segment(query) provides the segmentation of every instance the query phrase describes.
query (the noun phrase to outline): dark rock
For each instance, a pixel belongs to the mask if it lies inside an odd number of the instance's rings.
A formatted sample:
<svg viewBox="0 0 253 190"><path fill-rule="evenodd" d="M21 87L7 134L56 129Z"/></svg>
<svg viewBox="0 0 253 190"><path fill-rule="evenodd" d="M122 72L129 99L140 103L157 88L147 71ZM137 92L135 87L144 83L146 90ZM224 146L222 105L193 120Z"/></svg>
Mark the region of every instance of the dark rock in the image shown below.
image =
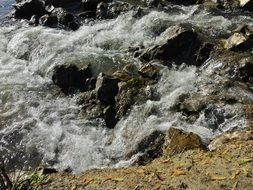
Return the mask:
<svg viewBox="0 0 253 190"><path fill-rule="evenodd" d="M103 113L103 117L105 121L106 125L106 127L110 129L114 128L118 121L118 119L116 117L116 111L114 107L112 106L108 106L108 107L104 109Z"/></svg>
<svg viewBox="0 0 253 190"><path fill-rule="evenodd" d="M13 5L14 9L15 9L14 13L14 17L20 19L28 19L28 20L34 15L41 16L45 14L46 14L45 6L45 2L42 0L24 0L18 3Z"/></svg>
<svg viewBox="0 0 253 190"><path fill-rule="evenodd" d="M115 97L117 94L119 89L118 84L119 80L110 76L105 75L102 73L100 73L97 79L96 85L97 99L98 99L105 105L113 105L115 102Z"/></svg>
<svg viewBox="0 0 253 190"><path fill-rule="evenodd" d="M86 80L92 77L92 75L90 67L88 65L86 68L80 69L74 65L70 65L66 66L67 65L62 65L55 68L54 69L54 73L52 77L54 84L55 84L61 88L64 93L73 93L77 91L78 90L83 91L88 90L86 89L91 87L89 86L88 88Z"/></svg>
<svg viewBox="0 0 253 190"><path fill-rule="evenodd" d="M76 13L81 12L82 8L82 4L81 0L45 0L45 4L49 6L57 7L61 7L68 11L72 13ZM49 12L51 12L50 10Z"/></svg>
<svg viewBox="0 0 253 190"><path fill-rule="evenodd" d="M96 12L97 7L99 3L105 1L103 0L82 0L82 6L84 11L89 11Z"/></svg>
<svg viewBox="0 0 253 190"><path fill-rule="evenodd" d="M56 17L58 21L58 23L66 28L68 28L72 30L77 30L79 27L79 23L76 22L75 17L74 15L68 12L62 8L55 8L52 12L50 16L51 17Z"/></svg>
<svg viewBox="0 0 253 190"><path fill-rule="evenodd" d="M196 66L200 66L201 65L210 57L211 53L214 49L214 45L209 43L205 43L205 45L204 43L196 53Z"/></svg>
<svg viewBox="0 0 253 190"><path fill-rule="evenodd" d="M144 165L148 163L158 157L162 156L163 151L162 148L164 144L165 140L165 135L163 132L159 131L154 131L149 135L144 138L139 142L137 146L136 153L139 152L143 153L143 155L139 157L138 161L136 162L140 165Z"/></svg>
<svg viewBox="0 0 253 190"><path fill-rule="evenodd" d="M156 59L164 61L171 61L177 64L185 63L190 64L196 64L196 61L194 59L194 55L199 48L199 42L197 38L197 33L191 30L185 29L179 26L168 28L163 34L165 37L165 39L161 41L158 45L155 45L147 49L141 54L140 58L144 61L148 61Z"/></svg>
<svg viewBox="0 0 253 190"><path fill-rule="evenodd" d="M242 62L242 65L238 68L238 72L237 77L241 80L245 82L251 82L252 84L253 80L253 62L250 62L250 61L246 59L246 61L245 59L243 64Z"/></svg>
<svg viewBox="0 0 253 190"><path fill-rule="evenodd" d="M42 175L46 175L55 173L59 173L58 172L55 168L42 168L41 171Z"/></svg>
<svg viewBox="0 0 253 190"><path fill-rule="evenodd" d="M191 149L204 149L204 146L202 142L201 143L201 138L197 135L191 132L189 133L179 129L174 128L170 128L167 134L167 138L166 136L167 141L164 150L164 154L169 154L169 155L173 154L177 154Z"/></svg>

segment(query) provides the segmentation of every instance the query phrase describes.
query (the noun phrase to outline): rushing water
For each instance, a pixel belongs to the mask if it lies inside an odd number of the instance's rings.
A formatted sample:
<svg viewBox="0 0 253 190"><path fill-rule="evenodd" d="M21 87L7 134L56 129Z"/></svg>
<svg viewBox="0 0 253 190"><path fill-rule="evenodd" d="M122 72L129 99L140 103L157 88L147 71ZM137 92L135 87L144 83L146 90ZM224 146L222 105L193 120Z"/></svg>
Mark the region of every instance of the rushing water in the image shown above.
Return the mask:
<svg viewBox="0 0 253 190"><path fill-rule="evenodd" d="M128 47L143 46L147 47L158 42L162 37L162 33L167 27L181 23L189 23L196 27L204 29L211 35L229 32L242 22L252 25L253 19L246 16L231 16L213 15L199 6L183 7L176 6L168 8L167 12L153 11L141 18L134 17L131 11L112 20L103 21L90 25L83 25L79 30L72 32L42 27L31 27L25 21L11 26L3 25L0 29L0 151L12 153L20 161L28 164L46 162L61 170L69 167L76 173L92 168L127 166L133 162L137 155L133 156L130 160L125 160L125 156L132 151L141 139L156 130L167 130L172 126L182 128L187 131L192 131L200 135L205 142L221 132L237 127L242 127L246 124L244 118L236 114L216 131L209 129L203 115L193 124L187 123L183 115L170 110L181 94L197 91L212 80L205 76L205 71L200 75L196 67L188 67L177 70L163 68L161 81L153 86L147 87L146 94L153 89L162 95L159 101L148 101L144 104L134 107L127 118L121 120L113 130L109 130L103 127L103 123L99 121L87 121L79 117L80 108L76 103L77 96L68 97L57 94L57 87L52 84L52 70L55 66L68 63L83 64L91 64L95 73L104 72L112 68L116 69L130 62L139 65L138 61L130 57L126 52ZM0 18L6 14L10 1L1 1ZM226 112L236 112L236 106L228 106L224 108ZM203 93L208 92L204 88Z"/></svg>

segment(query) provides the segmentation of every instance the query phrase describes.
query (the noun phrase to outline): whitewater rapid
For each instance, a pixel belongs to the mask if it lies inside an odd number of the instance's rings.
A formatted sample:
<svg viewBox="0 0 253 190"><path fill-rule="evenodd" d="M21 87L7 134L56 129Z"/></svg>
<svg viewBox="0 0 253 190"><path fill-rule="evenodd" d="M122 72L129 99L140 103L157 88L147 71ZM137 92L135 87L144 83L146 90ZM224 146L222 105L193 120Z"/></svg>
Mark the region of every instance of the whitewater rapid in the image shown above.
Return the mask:
<svg viewBox="0 0 253 190"><path fill-rule="evenodd" d="M127 54L127 48L141 46L148 47L158 42L163 36L162 32L170 26L182 23L188 23L206 30L212 36L222 33L228 33L242 22L252 25L253 21L251 17L244 16L228 17L220 15L213 15L199 6L182 7L174 6L169 8L168 12L154 11L140 18L136 18L133 11L122 15L115 19L102 21L81 26L79 30L72 32L38 26L34 28L23 21L10 26L6 25L0 27L0 151L4 154L8 152L13 155L17 162L24 162L28 165L36 165L42 163L47 163L60 170L71 168L75 174L92 168L115 167L127 166L134 162L138 155L134 155L131 159L125 160L125 156L132 151L141 139L156 130L166 130L172 127L176 127L199 134L204 142L208 142L211 138L234 127L244 127L245 119L239 116L230 121L218 131L214 131L205 127L204 118L200 118L193 124L189 125L182 114L170 110L181 94L197 91L201 85L210 82L208 77L204 74L200 76L197 68L193 66L178 70L163 68L161 80L155 85L147 87L146 92L155 91L162 95L159 101L148 101L142 105L135 106L127 117L122 119L113 130L106 129L100 120L88 121L80 118L79 114L81 107L76 103L78 96L64 96L59 93L57 87L53 85L51 80L53 68L57 65L72 63L79 65L91 64L95 75L101 72L106 72L120 68L128 63L135 63L138 67L140 62ZM228 111L233 111L233 107L228 107Z"/></svg>

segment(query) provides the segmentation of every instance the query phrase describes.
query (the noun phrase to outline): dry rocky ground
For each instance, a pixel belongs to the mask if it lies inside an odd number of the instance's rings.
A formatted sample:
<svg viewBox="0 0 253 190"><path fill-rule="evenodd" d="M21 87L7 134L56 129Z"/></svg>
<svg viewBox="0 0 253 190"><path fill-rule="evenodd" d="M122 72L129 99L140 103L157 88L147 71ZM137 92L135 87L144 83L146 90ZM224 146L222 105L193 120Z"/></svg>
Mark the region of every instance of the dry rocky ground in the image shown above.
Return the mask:
<svg viewBox="0 0 253 190"><path fill-rule="evenodd" d="M42 183L41 189L89 189L101 189L106 190L119 189L129 189L134 190L143 189L148 190L169 189L174 190L189 189L196 190L205 189L251 190L253 186L253 155L252 151L253 145L253 130L249 129L240 132L236 132L223 135L215 139L209 146L214 151L209 151L197 149L190 150L174 155L165 148L163 156L144 166L133 166L128 168L112 169L101 169L91 170L76 176L66 173L57 173L46 176Z"/></svg>

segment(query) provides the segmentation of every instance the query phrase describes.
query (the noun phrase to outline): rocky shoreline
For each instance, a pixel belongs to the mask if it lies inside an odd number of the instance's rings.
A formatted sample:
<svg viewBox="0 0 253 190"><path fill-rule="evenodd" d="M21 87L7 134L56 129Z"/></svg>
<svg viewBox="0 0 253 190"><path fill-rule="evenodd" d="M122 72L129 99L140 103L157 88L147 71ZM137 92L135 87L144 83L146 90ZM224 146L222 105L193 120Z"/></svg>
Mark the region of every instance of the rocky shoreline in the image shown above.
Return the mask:
<svg viewBox="0 0 253 190"><path fill-rule="evenodd" d="M79 96L77 103L81 108L79 116L90 121L100 119L104 127L110 130L114 129L118 122L127 117L132 109L148 101L159 101L162 95L154 87L163 79L163 70L182 70L187 67L192 67L196 68L198 75L210 79L210 82L202 82L196 81L197 91L181 94L177 99L176 103L168 108L168 112L172 111L183 115L185 121L190 125L205 120L204 127L215 131L226 132L226 125L228 120L237 120L239 116L245 119L245 130L239 129L235 126L232 130L239 132L228 132L206 142L200 136L172 127L167 131L154 131L143 139L123 158L115 158L116 161L123 159L127 160L138 153L142 153L134 163L136 166L120 169L91 170L79 176L70 175L71 168L64 173L58 173L50 175L43 179L39 188L44 189L182 189L250 189L253 185L252 162L253 158L250 149L253 145L252 138L253 103L252 92L253 70L253 26L249 25L235 26L231 33L210 36L206 35L209 31L187 24L179 24L162 29L160 38L155 45L148 47L129 47L128 54L137 63L130 63L119 68L97 73L93 70L93 66L89 64L82 66L75 64L67 64L56 66L53 70L52 81L63 96ZM89 24L95 21L112 19L131 10L135 17L141 17L151 10L167 11L167 6L182 5L199 5L213 12L224 12L228 14L244 14L251 15L253 10L253 0L233 0L230 4L226 1L196 0L189 1L185 0L175 1L171 0L149 0L136 3L119 1L95 0L17 0L12 16L16 19L24 19L31 25L35 27L39 25L60 29L77 31L82 24ZM150 110L150 114L159 115L159 110ZM231 93L231 89L235 89L238 93Z"/></svg>

